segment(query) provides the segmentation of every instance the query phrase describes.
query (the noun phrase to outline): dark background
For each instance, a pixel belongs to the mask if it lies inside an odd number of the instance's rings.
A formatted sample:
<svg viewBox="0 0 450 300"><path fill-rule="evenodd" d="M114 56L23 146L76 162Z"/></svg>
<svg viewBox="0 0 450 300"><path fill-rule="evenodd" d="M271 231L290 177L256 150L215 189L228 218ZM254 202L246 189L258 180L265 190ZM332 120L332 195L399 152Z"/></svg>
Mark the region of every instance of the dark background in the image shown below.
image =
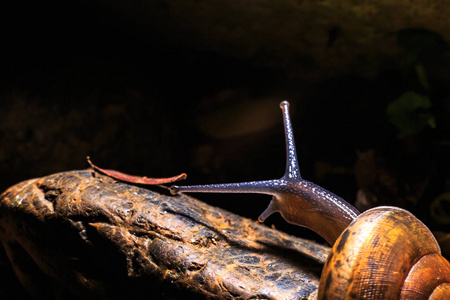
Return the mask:
<svg viewBox="0 0 450 300"><path fill-rule="evenodd" d="M23 180L68 170L87 168L87 154L99 166L132 174L154 177L164 177L187 172L186 185L281 178L285 165L284 136L279 101L290 100L299 161L303 177L319 184L355 204L358 189L367 197L359 197L361 209L383 204L402 206L411 210L434 230L448 231L447 197L449 138L448 32L438 30L447 27L439 17L423 13L413 18L402 8L381 8L374 14L358 10L345 0L335 16L323 8L298 4L300 13L309 9L316 14L308 19L287 7L262 1L236 7L219 2L182 4L176 1L120 2L54 1L32 2L18 1L2 5L1 13L0 106L0 185L1 191ZM433 106L411 112L412 119L422 113L431 114L436 120L435 128L425 125L413 134L405 134L389 121L386 107L409 90L429 98ZM249 195L204 195L197 198L248 217L256 219L269 202L270 197ZM308 231L286 224L276 215L266 221L297 235L320 239ZM395 24L386 25L393 15L397 17ZM431 5L436 13L445 9ZM421 74L426 76L426 85L421 78Z"/></svg>
<svg viewBox="0 0 450 300"><path fill-rule="evenodd" d="M356 199L358 175L355 171L359 153L375 152L372 166L365 166L366 173L388 174L390 185L397 185L381 203L403 197L414 181L439 182L439 191L430 192L435 196L445 192L448 134L448 74L443 71L448 64L447 43L441 33L424 28L402 26L386 35L392 44L383 46L365 41L373 49L364 56L366 50L348 37L360 35L344 31L346 23L314 24L304 29L293 28L306 36L321 26L326 28L324 44L302 42L302 48L277 53L291 44L271 48L271 40L283 40L283 32L292 27L280 28L273 37L269 31L263 48L259 41L266 28L256 31L253 52L245 49L252 41L242 40L247 31L256 30L247 23L257 21L252 6L238 8L254 18L249 20L226 18L226 9L213 20L214 5L190 4L181 22L177 2L143 2L139 6L116 1L107 5L97 2L71 1L34 3L18 1L2 9L1 109L0 130L0 183L2 190L20 181L61 171L85 168L87 154L100 166L133 174L161 177L188 172L188 184L253 180L280 177L284 171L285 153L281 114L277 104L284 99L290 100L303 178L318 182L352 202ZM386 107L409 90L429 96L433 105L430 111L438 121L435 130L426 125L414 135L405 135L389 122ZM213 203L253 218L266 206L267 196L257 201L245 195L246 201L233 200L239 196L201 195ZM347 50L359 55L341 58L337 55L324 62L310 53L313 47L332 53ZM224 28L235 26L239 28L236 40L221 42L222 36L214 31L221 23ZM425 67L429 88L422 85L416 71L419 64ZM205 20L188 14L196 9L210 9ZM228 8L230 14L238 9L217 3L217 10ZM370 28L382 30L381 24L373 23ZM397 205L413 206L417 204L406 201ZM211 32L200 31L211 26ZM418 199L422 197L420 193L413 196ZM230 37L224 32L223 40Z"/></svg>
<svg viewBox="0 0 450 300"><path fill-rule="evenodd" d="M291 28L288 24L273 36L268 33L263 49L247 50L246 31L255 30L246 23L257 21L251 6L238 8L254 18L249 20L225 18L227 10L217 16L218 20L190 16L197 5L199 10L211 9L206 15L214 13L214 3L206 7L200 3L188 5L182 23L176 2L143 2L139 6L116 1L107 5L96 2L72 1L35 3L18 1L2 10L2 45L1 74L0 165L2 190L20 181L66 170L85 168L87 154L99 166L139 175L162 177L187 172L189 184L254 180L280 177L284 171L285 153L281 114L278 103L285 99L290 101L302 173L304 177L323 185L353 203L356 197L358 175L355 171L359 153L374 151L376 159L363 168L368 173L378 173L395 182L384 183L381 178L377 184L397 185L382 202L413 207L418 203L396 203L397 198L404 197L408 183L441 180L438 194L445 192L444 179L436 179L438 172L445 172L448 137L448 75L444 72L448 57L447 43L440 33L425 28L407 27L388 33L392 49L387 51L378 44L371 45L374 49L364 57L366 49L350 42L343 24L315 25L298 31L306 36L321 26L326 28L324 44L305 41L298 50L279 54L284 45L271 48L271 40L283 39L283 32ZM429 96L433 106L429 110L437 119L437 128L424 127L415 135L405 135L389 122L386 107L409 90ZM251 196L244 196L245 201L235 200L239 196L202 195L201 198L255 219L268 202L267 197L256 200ZM314 47L332 54L346 48L359 54L341 59L338 55L325 62L306 51ZM222 21L225 27L238 26L236 40L221 42L221 36L214 31ZM416 71L418 63L425 67L430 89L422 86ZM261 47L258 41L268 27L254 33L254 48ZM218 10L227 8L236 13L237 8L218 4ZM201 32L210 25L212 32ZM382 30L375 22L371 28ZM376 193L377 187L369 187Z"/></svg>

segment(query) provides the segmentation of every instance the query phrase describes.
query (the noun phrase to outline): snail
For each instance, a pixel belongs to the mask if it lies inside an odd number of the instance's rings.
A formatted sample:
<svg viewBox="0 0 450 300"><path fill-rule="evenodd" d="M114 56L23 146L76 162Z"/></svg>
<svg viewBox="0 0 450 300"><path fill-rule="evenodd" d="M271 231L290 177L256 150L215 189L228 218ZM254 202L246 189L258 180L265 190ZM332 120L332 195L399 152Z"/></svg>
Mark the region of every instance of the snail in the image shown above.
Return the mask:
<svg viewBox="0 0 450 300"><path fill-rule="evenodd" d="M262 222L274 212L279 212L287 222L309 228L323 237L332 247L323 269L317 294L319 299L441 299L450 298L450 264L441 254L439 245L429 229L411 213L401 208L386 206L377 207L361 213L348 202L331 192L311 182L302 179L297 158L292 127L289 114L289 102L283 101L280 105L283 115L286 143L287 160L285 174L280 179L237 183L184 186L171 186L172 195L178 192L250 193L256 193L273 195L268 208L257 218Z"/></svg>

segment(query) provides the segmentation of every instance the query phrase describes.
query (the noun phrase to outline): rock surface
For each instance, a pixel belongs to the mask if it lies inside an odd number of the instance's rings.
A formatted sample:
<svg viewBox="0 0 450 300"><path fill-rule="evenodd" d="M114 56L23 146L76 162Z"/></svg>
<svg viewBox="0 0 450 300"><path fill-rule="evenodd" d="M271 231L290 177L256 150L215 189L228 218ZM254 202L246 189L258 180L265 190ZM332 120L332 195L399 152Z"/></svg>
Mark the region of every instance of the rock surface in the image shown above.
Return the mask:
<svg viewBox="0 0 450 300"><path fill-rule="evenodd" d="M188 295L196 298L231 299L309 299L315 296L321 269L330 248L299 238L293 237L184 195L170 196L119 182L88 169L80 171L69 171L22 182L10 188L0 196L0 238L6 254L19 281L34 298L46 297L72 299L83 298L116 299L146 296L152 299L186 299Z"/></svg>

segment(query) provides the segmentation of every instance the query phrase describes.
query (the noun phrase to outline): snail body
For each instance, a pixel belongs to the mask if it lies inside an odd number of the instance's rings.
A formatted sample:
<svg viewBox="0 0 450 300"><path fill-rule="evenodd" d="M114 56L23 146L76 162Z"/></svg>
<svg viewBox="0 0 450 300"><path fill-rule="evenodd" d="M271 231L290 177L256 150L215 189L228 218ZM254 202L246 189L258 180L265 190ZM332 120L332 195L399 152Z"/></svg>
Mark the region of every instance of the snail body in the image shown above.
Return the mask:
<svg viewBox="0 0 450 300"><path fill-rule="evenodd" d="M450 299L450 263L441 255L439 246L429 229L419 220L406 210L394 207L377 207L361 214L357 209L340 197L313 183L303 179L300 174L287 100L279 104L282 109L286 139L287 161L285 174L280 179L237 183L185 186L171 186L171 193L184 192L253 193L269 194L273 196L269 206L258 218L262 222L274 212L279 212L287 222L312 229L324 238L329 244L333 246L323 269L318 292L318 299Z"/></svg>

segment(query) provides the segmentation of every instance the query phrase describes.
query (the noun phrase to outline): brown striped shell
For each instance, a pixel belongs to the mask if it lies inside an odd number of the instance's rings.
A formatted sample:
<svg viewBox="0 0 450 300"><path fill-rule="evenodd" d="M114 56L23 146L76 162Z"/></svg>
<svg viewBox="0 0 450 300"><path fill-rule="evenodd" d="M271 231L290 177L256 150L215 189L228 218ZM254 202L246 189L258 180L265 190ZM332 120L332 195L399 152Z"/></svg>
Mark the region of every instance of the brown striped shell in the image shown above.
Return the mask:
<svg viewBox="0 0 450 300"><path fill-rule="evenodd" d="M450 299L450 264L441 254L439 246L429 229L408 211L394 207L377 207L363 213L348 226L337 240L332 249L322 272L317 299Z"/></svg>

